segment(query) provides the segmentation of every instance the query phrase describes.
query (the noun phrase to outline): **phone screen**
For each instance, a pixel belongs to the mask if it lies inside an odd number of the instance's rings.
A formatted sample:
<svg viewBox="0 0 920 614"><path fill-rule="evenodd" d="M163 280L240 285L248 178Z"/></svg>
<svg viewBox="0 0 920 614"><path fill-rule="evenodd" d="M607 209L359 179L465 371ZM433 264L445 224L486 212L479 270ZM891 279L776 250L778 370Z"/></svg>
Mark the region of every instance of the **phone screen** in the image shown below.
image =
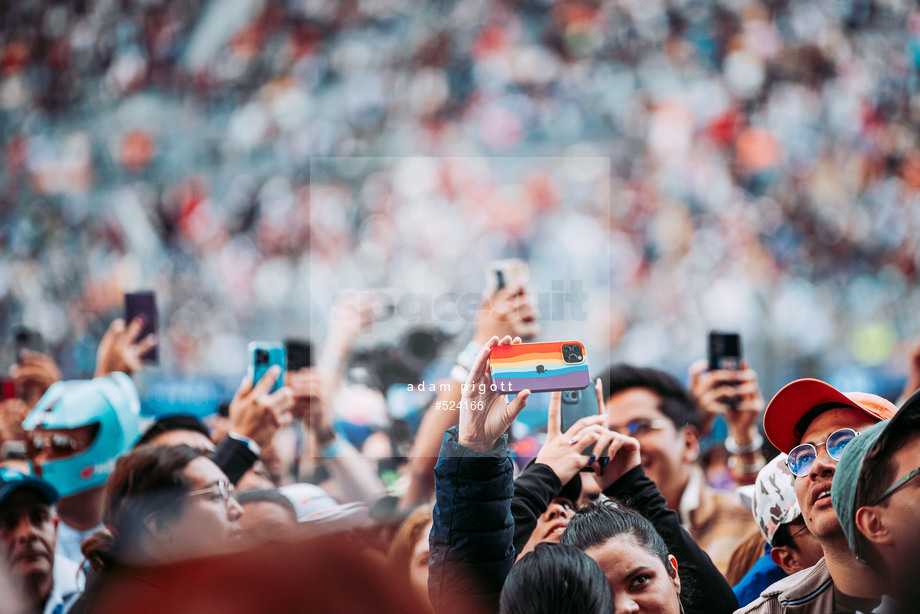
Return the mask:
<svg viewBox="0 0 920 614"><path fill-rule="evenodd" d="M711 331L709 334L709 370L728 369L740 369L742 356L740 335L738 333L728 332Z"/></svg>
<svg viewBox="0 0 920 614"><path fill-rule="evenodd" d="M34 330L23 327L18 327L14 335L14 344L15 354L17 362L22 360L22 350L29 350L41 353L45 353L45 348L44 341L41 334Z"/></svg>
<svg viewBox="0 0 920 614"><path fill-rule="evenodd" d="M156 334L158 323L155 294L150 290L125 294L125 320L127 325L136 317L143 317L143 326L138 339L142 339L150 334ZM158 363L159 359L157 345L140 356L143 361L149 363Z"/></svg>
<svg viewBox="0 0 920 614"><path fill-rule="evenodd" d="M308 341L296 339L288 339L284 342L287 355L287 367L288 371L294 371L313 366L313 357L312 344Z"/></svg>

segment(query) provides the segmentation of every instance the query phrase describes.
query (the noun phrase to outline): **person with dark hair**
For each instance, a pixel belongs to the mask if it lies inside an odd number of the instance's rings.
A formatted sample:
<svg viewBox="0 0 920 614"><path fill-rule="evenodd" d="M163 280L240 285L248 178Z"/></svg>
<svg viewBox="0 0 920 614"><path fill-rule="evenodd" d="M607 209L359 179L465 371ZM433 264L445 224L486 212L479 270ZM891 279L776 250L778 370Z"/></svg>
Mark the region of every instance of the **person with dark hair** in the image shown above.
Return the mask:
<svg viewBox="0 0 920 614"><path fill-rule="evenodd" d="M791 473L787 464L787 455L780 454L765 465L757 475L752 494L752 512L759 531L754 534L757 539L754 546L756 555L746 568L739 572L733 588L742 606L754 601L765 588L788 575L810 567L823 557L821 546L805 525L795 494L795 476Z"/></svg>
<svg viewBox="0 0 920 614"><path fill-rule="evenodd" d="M563 535L561 543L576 547L598 562L605 574L614 595L616 611L654 611L676 614L682 611L680 597L681 585L676 558L670 554L661 537L649 521L637 512L613 500L609 499L590 503L578 511Z"/></svg>
<svg viewBox="0 0 920 614"><path fill-rule="evenodd" d="M255 489L239 493L236 499L245 512L239 521L242 539L252 543L282 539L297 527L297 514L293 504L290 499L275 489Z"/></svg>
<svg viewBox="0 0 920 614"><path fill-rule="evenodd" d="M679 513L681 521L694 539L709 555L722 573L727 570L729 558L737 545L749 534L752 527L750 513L732 494L715 492L708 485L703 471L697 462L700 454L700 415L696 399L676 378L660 370L619 364L613 366L600 376L606 399L610 428L640 440L642 466L665 498L669 508Z"/></svg>
<svg viewBox="0 0 920 614"><path fill-rule="evenodd" d="M80 591L76 583L78 568L75 562L63 560L55 555L56 529L59 521L54 506L59 496L54 487L45 480L7 468L0 468L0 567L3 571L0 576L11 581L11 589L18 589L23 599L18 604L14 594L2 589L4 612L56 612Z"/></svg>
<svg viewBox="0 0 920 614"><path fill-rule="evenodd" d="M429 593L436 612L456 612L458 598L480 595L488 612L497 610L502 584L512 567L515 557L512 470L505 432L526 403L530 391L520 392L511 403L504 401L502 395L492 389L487 364L490 349L496 345L513 343L510 337L492 338L477 356L462 398L459 426L446 430L435 473L437 500L431 537L431 567L429 577ZM640 465L639 443L635 439L606 429L602 418L568 434L567 447L559 446L554 454L592 468L605 495L626 500L651 522L686 572L695 590L677 600L676 583L672 594L662 594L655 604L663 608L675 604L686 612L731 612L738 604L732 591L711 561L681 526L677 513L667 508L666 502ZM621 566L629 563L634 551L622 558L602 547L603 560L598 561L615 593L621 589L613 583L623 576ZM589 458L580 453L590 445L607 453ZM609 540L619 533L609 531Z"/></svg>
<svg viewBox="0 0 920 614"><path fill-rule="evenodd" d="M815 379L800 379L786 385L770 401L764 415L764 430L773 445L787 456L788 467L795 478L796 499L808 530L820 543L824 556L815 565L776 582L763 591L758 599L738 612L793 612L872 611L880 603L884 581L878 569L861 563L849 548L847 537L831 499L832 488L843 452L871 426L894 415L897 410L889 401L872 394L857 392L842 393L826 383Z"/></svg>
<svg viewBox="0 0 920 614"><path fill-rule="evenodd" d="M892 418L869 427L846 448L839 463L836 477L831 488L831 499L850 549L866 566L876 570L885 581L884 593L895 600L890 611L904 612L915 611L920 600L920 588L917 584L917 571L920 566L920 508L917 504L920 469L920 393L914 393Z"/></svg>
<svg viewBox="0 0 920 614"><path fill-rule="evenodd" d="M289 419L294 400L292 389L286 386L272 393L268 392L280 373L273 368L254 385L245 377L229 406L230 431L216 446L211 439L208 429L198 418L188 415L173 415L160 418L138 439L135 448L146 444L159 445L174 445L183 444L200 449L209 456L227 476L231 483L236 484L253 466L260 458L261 448L270 444L280 425Z"/></svg>
<svg viewBox="0 0 920 614"><path fill-rule="evenodd" d="M500 598L500 614L610 614L614 609L614 599L604 573L595 561L577 548L567 545L551 543L540 543L516 563L506 579Z"/></svg>
<svg viewBox="0 0 920 614"><path fill-rule="evenodd" d="M134 449L146 444L161 445L176 445L183 444L209 452L213 452L215 446L205 425L196 417L184 414L177 414L159 418L144 432L134 445Z"/></svg>
<svg viewBox="0 0 920 614"><path fill-rule="evenodd" d="M144 582L145 566L218 553L239 534L238 522L243 512L235 497L232 486L224 473L199 450L188 446L147 446L134 450L119 460L107 483L104 517L106 527L85 541L81 550L96 575L74 606L73 612L91 611L94 595L108 583L130 581Z"/></svg>

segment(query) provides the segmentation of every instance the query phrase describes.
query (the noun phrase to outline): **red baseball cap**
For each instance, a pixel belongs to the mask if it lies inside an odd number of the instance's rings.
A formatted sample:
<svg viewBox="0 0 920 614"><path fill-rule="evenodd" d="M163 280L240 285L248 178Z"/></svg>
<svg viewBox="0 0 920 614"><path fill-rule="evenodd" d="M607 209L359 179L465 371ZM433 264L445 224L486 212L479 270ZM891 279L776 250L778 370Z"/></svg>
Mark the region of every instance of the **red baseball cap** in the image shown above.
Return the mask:
<svg viewBox="0 0 920 614"><path fill-rule="evenodd" d="M795 427L803 416L812 409L820 405L831 403L855 409L879 420L891 419L898 410L890 401L873 394L860 392L841 392L825 382L815 379L806 378L793 381L782 388L769 403L764 414L764 431L771 443L782 452L787 454L800 442L794 433Z"/></svg>

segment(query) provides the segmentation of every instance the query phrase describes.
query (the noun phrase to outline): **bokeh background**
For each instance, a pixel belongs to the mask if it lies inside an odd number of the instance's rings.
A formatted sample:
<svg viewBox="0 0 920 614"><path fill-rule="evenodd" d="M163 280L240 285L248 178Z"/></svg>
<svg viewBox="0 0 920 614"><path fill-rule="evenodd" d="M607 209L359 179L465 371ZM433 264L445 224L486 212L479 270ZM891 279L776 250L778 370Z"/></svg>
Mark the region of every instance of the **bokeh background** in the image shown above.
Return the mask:
<svg viewBox="0 0 920 614"><path fill-rule="evenodd" d="M300 336L322 341L334 295L344 288L390 288L395 293L481 292L485 265L492 258L521 257L529 261L536 294L553 292L553 282L582 282L592 305L589 317L570 324L548 317L545 335L584 338L594 364L620 360L662 367L684 379L688 363L703 356L709 328L739 330L766 397L795 377L816 375L842 387L898 395L919 323L918 252L920 169L920 11L908 1L479 0L416 2L405 0L95 0L21 0L0 3L0 321L3 369L13 361L9 332L20 323L39 330L68 378L89 375L98 341L109 322L122 313L122 292L148 287L158 292L162 364L145 377L240 379L248 340ZM435 321L447 338L432 373L449 367L472 327ZM413 323L395 318L366 343L394 342Z"/></svg>

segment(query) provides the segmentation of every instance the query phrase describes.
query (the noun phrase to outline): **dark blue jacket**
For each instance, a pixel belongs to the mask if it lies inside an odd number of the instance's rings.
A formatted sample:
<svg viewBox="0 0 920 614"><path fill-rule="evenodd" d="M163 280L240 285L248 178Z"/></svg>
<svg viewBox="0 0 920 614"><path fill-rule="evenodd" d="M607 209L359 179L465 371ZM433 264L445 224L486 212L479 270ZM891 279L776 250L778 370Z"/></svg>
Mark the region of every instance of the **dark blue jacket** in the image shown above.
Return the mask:
<svg viewBox="0 0 920 614"><path fill-rule="evenodd" d="M511 512L513 489L513 467L507 443L507 435L502 436L490 452L477 453L462 446L457 442L458 430L456 426L445 432L435 471L436 502L433 513L433 524L430 536L431 559L428 584L430 601L438 614L477 611L497 611L502 586L514 562L514 523Z"/></svg>

